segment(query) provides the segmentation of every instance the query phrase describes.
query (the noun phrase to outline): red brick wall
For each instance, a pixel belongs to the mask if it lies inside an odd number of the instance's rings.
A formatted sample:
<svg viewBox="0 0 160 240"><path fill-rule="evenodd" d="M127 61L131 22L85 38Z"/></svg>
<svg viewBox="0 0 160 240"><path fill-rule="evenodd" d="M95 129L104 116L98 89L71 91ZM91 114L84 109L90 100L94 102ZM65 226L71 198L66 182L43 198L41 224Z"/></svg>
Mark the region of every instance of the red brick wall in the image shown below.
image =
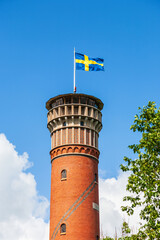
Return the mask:
<svg viewBox="0 0 160 240"><path fill-rule="evenodd" d="M78 156L70 155L57 158L52 161L51 186L50 216L50 239L55 228L58 223L65 213L90 184L94 179L96 173L98 177L98 163L95 159L85 156ZM92 203L94 202L99 204L98 191L98 183L93 190L83 203L80 205L68 219L67 221L63 221L66 225L66 235L60 235L60 229L55 239L56 240L96 240L96 236L99 235L99 212L93 208ZM67 169L67 180L61 182L61 172L63 169Z"/></svg>

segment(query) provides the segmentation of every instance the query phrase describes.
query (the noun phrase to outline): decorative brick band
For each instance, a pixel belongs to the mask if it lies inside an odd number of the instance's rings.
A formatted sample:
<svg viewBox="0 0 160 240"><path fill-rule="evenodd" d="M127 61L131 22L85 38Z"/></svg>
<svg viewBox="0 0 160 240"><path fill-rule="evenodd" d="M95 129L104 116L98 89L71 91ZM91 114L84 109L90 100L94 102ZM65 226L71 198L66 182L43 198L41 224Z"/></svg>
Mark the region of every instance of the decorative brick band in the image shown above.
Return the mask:
<svg viewBox="0 0 160 240"><path fill-rule="evenodd" d="M67 155L74 154L90 156L94 158L98 161L99 157L99 150L93 147L88 146L84 145L65 145L63 146L62 146L55 148L50 151L51 161L53 161L55 157L56 158L62 155Z"/></svg>

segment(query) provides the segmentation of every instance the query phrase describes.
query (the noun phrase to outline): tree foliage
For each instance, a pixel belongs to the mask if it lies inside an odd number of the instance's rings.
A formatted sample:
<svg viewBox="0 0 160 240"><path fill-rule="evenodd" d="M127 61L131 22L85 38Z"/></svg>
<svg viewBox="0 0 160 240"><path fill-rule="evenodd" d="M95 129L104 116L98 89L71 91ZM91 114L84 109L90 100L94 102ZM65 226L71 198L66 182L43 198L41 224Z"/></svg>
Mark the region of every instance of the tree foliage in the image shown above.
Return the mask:
<svg viewBox="0 0 160 240"><path fill-rule="evenodd" d="M124 157L125 165L121 165L121 169L124 171L130 171L131 175L129 176L127 185L126 189L133 195L124 197L123 201L128 201L130 202L129 206L123 206L122 210L127 212L131 216L134 212L134 208L138 206L142 207L140 214L141 219L145 220L145 222L139 230L137 237L137 239L160 239L160 108L157 110L155 102L149 102L148 105L142 108L139 108L140 113L135 116L134 124L130 128L134 132L138 131L142 134L141 138L138 144L134 144L129 146L133 151L136 155L136 159L133 160L127 157Z"/></svg>
<svg viewBox="0 0 160 240"><path fill-rule="evenodd" d="M104 239L103 237L103 240L113 240L115 239L108 236L107 235Z"/></svg>

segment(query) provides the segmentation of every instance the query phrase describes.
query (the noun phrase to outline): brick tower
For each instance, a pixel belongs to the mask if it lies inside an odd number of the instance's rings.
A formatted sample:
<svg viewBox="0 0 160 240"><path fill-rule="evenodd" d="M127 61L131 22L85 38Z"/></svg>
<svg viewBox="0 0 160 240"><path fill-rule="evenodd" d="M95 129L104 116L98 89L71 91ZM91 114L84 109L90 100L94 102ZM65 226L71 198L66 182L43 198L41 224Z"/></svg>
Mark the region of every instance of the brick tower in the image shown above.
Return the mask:
<svg viewBox="0 0 160 240"><path fill-rule="evenodd" d="M98 142L99 133L102 127L101 118L102 116L101 111L103 107L101 100L95 97L84 94L66 94L57 96L52 98L45 104L48 111L48 124L47 126L51 134L51 149L50 153L51 157L51 187L50 210L50 240L99 240L99 205L98 182L98 161L99 157Z"/></svg>

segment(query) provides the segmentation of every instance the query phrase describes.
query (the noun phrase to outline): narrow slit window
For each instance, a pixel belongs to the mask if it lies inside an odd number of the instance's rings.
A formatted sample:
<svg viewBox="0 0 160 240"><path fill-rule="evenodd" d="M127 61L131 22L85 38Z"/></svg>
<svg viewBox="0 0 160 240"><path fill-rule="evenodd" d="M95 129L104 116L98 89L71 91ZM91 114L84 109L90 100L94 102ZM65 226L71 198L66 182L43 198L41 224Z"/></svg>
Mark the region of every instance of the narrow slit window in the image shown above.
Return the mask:
<svg viewBox="0 0 160 240"><path fill-rule="evenodd" d="M97 182L97 174L95 174L95 182Z"/></svg>
<svg viewBox="0 0 160 240"><path fill-rule="evenodd" d="M64 168L61 172L61 180L66 179L67 179L67 172Z"/></svg>

